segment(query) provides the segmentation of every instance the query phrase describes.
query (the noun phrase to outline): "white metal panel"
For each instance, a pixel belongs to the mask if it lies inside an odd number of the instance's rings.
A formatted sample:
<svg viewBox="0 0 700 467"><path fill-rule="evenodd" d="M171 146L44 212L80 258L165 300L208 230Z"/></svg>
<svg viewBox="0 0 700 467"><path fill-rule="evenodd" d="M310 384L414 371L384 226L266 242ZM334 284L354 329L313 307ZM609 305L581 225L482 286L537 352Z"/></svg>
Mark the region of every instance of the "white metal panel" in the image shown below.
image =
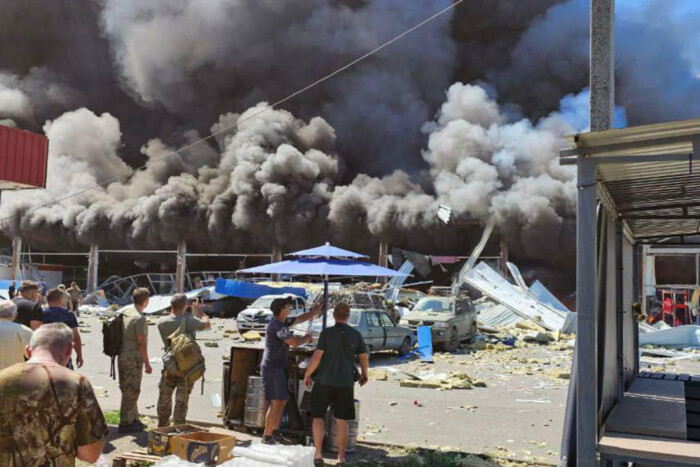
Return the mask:
<svg viewBox="0 0 700 467"><path fill-rule="evenodd" d="M532 295L538 300L562 312L567 313L570 311L565 305L560 302L558 298L551 293L538 279L532 285L529 290Z"/></svg>
<svg viewBox="0 0 700 467"><path fill-rule="evenodd" d="M526 321L528 321L504 305L498 304L493 304L484 308L479 313L477 319L479 325L496 328L510 328L514 327L519 323Z"/></svg>
<svg viewBox="0 0 700 467"><path fill-rule="evenodd" d="M552 331L560 330L565 323L565 314L550 307L538 301L527 292L518 289L485 263L481 262L465 274L465 281L493 300L507 307L520 316L533 321L545 328Z"/></svg>

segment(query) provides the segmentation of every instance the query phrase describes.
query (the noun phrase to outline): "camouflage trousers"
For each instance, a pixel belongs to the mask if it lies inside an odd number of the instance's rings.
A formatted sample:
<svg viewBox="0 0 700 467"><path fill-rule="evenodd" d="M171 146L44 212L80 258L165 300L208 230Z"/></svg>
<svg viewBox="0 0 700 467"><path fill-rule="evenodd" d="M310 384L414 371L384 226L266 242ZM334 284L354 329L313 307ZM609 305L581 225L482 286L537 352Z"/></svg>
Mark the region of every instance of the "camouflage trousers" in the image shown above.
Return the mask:
<svg viewBox="0 0 700 467"><path fill-rule="evenodd" d="M173 425L185 424L188 408L189 397L194 384L186 384L185 378L178 378L168 375L163 371L159 387L159 395L157 407L158 421L158 427L170 426L170 415L173 413ZM172 411L172 400L175 391L175 404L174 413Z"/></svg>
<svg viewBox="0 0 700 467"><path fill-rule="evenodd" d="M118 363L119 387L122 394L120 412L120 424L126 424L133 423L139 419L138 406L138 400L140 393L143 370L143 362L140 356L134 356L126 357L118 356Z"/></svg>

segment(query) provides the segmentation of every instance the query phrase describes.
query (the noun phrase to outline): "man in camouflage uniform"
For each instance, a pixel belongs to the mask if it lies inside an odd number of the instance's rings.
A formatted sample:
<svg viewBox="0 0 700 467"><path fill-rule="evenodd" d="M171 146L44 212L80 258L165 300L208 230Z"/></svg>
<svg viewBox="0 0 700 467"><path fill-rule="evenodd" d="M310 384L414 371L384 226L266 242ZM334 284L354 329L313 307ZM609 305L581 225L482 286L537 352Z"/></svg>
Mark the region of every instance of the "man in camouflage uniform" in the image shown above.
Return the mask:
<svg viewBox="0 0 700 467"><path fill-rule="evenodd" d="M166 370L163 371L159 387L159 395L157 409L159 427L169 426L171 413L173 413L173 425L185 424L188 407L189 397L193 384L188 384L184 378L178 378L168 374ZM182 293L174 295L171 301L171 314L160 319L157 324L158 329L164 344L164 348L167 352L170 347L168 339L179 327L182 320L186 320L185 333L195 337L196 332L210 328L210 322L208 316L201 311L198 305L193 306L195 316L184 313L187 306L187 297ZM175 392L175 403L174 414L172 411L173 392Z"/></svg>
<svg viewBox="0 0 700 467"><path fill-rule="evenodd" d="M4 467L40 467L47 466L62 467L75 466L76 458L89 463L96 462L103 450L108 429L104 418L89 381L79 374L65 367L72 353L73 333L64 323L54 323L41 326L33 335L29 347L30 360L12 366L0 372L0 465Z"/></svg>
<svg viewBox="0 0 700 467"><path fill-rule="evenodd" d="M123 317L123 323L122 344L118 360L119 386L122 393L120 412L120 418L119 433L142 431L147 427L139 419L138 406L143 370L148 374L152 373L147 351L148 329L146 318L141 314L148 305L149 301L149 290L144 288L136 288L132 294L133 305L122 311Z"/></svg>

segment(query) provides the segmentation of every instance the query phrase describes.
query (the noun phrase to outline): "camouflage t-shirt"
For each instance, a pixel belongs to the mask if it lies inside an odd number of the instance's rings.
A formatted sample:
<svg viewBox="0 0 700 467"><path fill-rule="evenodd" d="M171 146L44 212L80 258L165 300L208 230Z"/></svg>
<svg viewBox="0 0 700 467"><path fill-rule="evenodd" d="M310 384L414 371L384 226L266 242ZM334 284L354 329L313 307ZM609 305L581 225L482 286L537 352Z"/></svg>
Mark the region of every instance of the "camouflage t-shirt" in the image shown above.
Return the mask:
<svg viewBox="0 0 700 467"><path fill-rule="evenodd" d="M74 466L78 447L88 445L104 439L108 432L106 423L89 381L79 374L57 364L45 363L20 363L0 372L0 426L0 466L38 467L48 465L57 467ZM14 449L7 448L3 443L7 443L9 438L14 443ZM47 372L51 372L52 386Z"/></svg>

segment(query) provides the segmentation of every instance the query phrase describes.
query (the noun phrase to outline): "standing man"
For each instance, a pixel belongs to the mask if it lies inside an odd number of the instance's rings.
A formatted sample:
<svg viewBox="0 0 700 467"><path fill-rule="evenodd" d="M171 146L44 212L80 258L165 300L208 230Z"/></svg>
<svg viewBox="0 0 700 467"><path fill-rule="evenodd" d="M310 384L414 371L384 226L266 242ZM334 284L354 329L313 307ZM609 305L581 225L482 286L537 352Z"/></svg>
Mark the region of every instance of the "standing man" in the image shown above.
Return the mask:
<svg viewBox="0 0 700 467"><path fill-rule="evenodd" d="M11 300L15 297L16 293L16 282L13 280L11 283L11 284L8 289L8 298Z"/></svg>
<svg viewBox="0 0 700 467"><path fill-rule="evenodd" d="M187 383L185 379L171 376L164 368L159 387L159 395L157 409L159 427L170 426L170 415L173 414L173 424L178 425L186 423L189 398L193 385ZM187 306L187 298L185 294L177 293L171 300L171 314L160 319L156 324L164 345L166 353L170 348L168 338L179 329L181 322L185 319L185 333L194 339L197 331L205 330L210 328L210 321L208 316L201 311L198 304L193 305L194 316L184 313ZM174 414L172 410L172 400L176 389Z"/></svg>
<svg viewBox="0 0 700 467"><path fill-rule="evenodd" d="M128 307L122 311L123 323L122 344L118 359L119 386L122 393L120 412L120 418L119 433L125 433L142 431L147 427L139 420L138 406L143 370L147 375L152 373L147 350L148 334L148 324L146 319L142 314L149 304L150 296L149 290L145 288L136 288L132 295L133 306Z"/></svg>
<svg viewBox="0 0 700 467"><path fill-rule="evenodd" d="M67 291L66 292L66 288L64 284L60 284L57 288L63 292L65 305L63 306L67 309L72 312L74 311L73 308L71 298ZM47 291L46 296L48 296L48 292Z"/></svg>
<svg viewBox="0 0 700 467"><path fill-rule="evenodd" d="M346 323L351 315L348 303L339 303L334 310L335 325L322 331L315 351L305 373L305 382L308 388L312 384L311 378L315 371L319 370L314 382L311 397L311 414L313 418L313 437L316 451L314 465L324 465L322 450L324 435L324 418L329 405L333 412L337 429L338 463L346 463L345 454L348 438L348 421L355 419L354 390L355 357L359 358L362 370L359 382L362 386L368 381L368 365L369 361L366 346L360 333Z"/></svg>
<svg viewBox="0 0 700 467"><path fill-rule="evenodd" d="M76 363L78 368L83 367L82 345L78 322L74 314L68 311L65 307L65 298L63 292L58 289L50 289L46 296L48 308L43 311L42 318L43 324L60 323L66 324L72 331L73 335L73 344L76 354ZM68 364L68 368L74 369L70 358Z"/></svg>
<svg viewBox="0 0 700 467"><path fill-rule="evenodd" d="M0 465L9 467L48 466L75 466L76 458L91 464L97 461L104 447L108 428L90 383L86 378L65 367L71 357L73 336L70 329L62 323L43 325L33 334L28 351L31 358L25 363L17 364L0 372L0 430Z"/></svg>
<svg viewBox="0 0 700 467"><path fill-rule="evenodd" d="M18 323L13 322L17 314L17 307L12 301L4 300L0 302L0 371L15 364L24 362L26 355L26 348L29 344L32 334L32 330Z"/></svg>
<svg viewBox="0 0 700 467"><path fill-rule="evenodd" d="M17 307L17 315L15 322L23 325L35 330L42 324L43 317L41 307L38 302L39 298L39 286L32 281L23 281L20 286L19 291L19 296L12 300Z"/></svg>
<svg viewBox="0 0 700 467"><path fill-rule="evenodd" d="M76 282L72 282L71 287L67 291L69 295L70 299L72 303L72 309L76 316L79 316L79 307L83 301L83 297L81 291Z"/></svg>
<svg viewBox="0 0 700 467"><path fill-rule="evenodd" d="M266 444L290 444L289 440L279 433L279 427L289 395L286 371L289 359L288 348L292 346L299 346L311 341L311 335L299 336L294 336L289 327L311 320L322 312L322 308L319 304L310 311L295 318L288 319L293 303L292 298L277 298L272 301L270 308L274 316L266 327L265 348L261 365L261 375L266 399L269 403L265 421L265 427L262 442Z"/></svg>

